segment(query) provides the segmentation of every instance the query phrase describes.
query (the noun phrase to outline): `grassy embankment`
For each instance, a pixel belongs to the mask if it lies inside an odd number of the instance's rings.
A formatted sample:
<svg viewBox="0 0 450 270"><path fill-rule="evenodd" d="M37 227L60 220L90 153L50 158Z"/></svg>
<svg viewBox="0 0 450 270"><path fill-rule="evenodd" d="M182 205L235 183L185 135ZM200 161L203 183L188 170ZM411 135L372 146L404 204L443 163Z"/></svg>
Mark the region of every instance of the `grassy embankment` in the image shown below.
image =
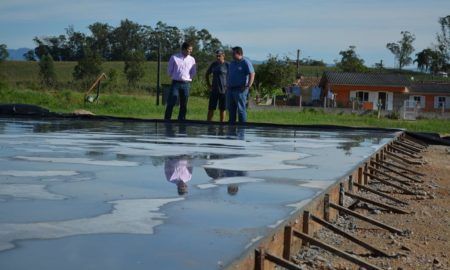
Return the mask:
<svg viewBox="0 0 450 270"><path fill-rule="evenodd" d="M139 89L128 90L125 78L122 73L123 63L117 62L108 62L103 65L103 69L107 72L111 69L117 69L119 76L115 90L108 90L100 96L99 104L84 104L83 99L83 89L74 92L71 86L72 80L72 71L75 63L55 63L58 80L61 84L60 89L72 89L72 90L40 90L37 64L28 62L7 62L0 65L0 74L7 85L0 88L0 103L23 103L39 105L56 112L71 112L76 109L86 109L96 114L145 118L163 118L164 106L155 106L155 96L149 93L154 93L156 77L156 63L146 63L146 74ZM373 115L366 115L362 116L347 114L334 114L324 113L321 109L299 111L272 108L263 110L249 110L249 121L285 124L331 124L336 125L405 128L412 131L438 132L445 135L450 133L450 120L426 119L411 121L393 120L384 118L378 119ZM188 119L205 120L207 112L207 99L199 97L191 97L189 101ZM324 70L314 67L304 67L303 71L310 76L315 76L316 72L320 73ZM164 74L165 65L163 65L163 83L169 83L169 78Z"/></svg>

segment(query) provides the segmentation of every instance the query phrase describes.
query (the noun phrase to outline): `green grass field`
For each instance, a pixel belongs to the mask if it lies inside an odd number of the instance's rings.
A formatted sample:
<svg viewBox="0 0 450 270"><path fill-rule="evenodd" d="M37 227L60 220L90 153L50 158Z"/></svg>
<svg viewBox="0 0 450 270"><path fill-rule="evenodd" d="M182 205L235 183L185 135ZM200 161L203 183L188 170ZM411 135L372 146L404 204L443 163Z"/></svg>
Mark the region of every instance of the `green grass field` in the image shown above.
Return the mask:
<svg viewBox="0 0 450 270"><path fill-rule="evenodd" d="M4 87L0 89L0 103L21 103L38 105L49 109L55 112L71 112L77 109L85 109L99 115L106 115L128 117L162 119L164 112L164 106L155 106L156 101L154 96L138 94L132 95L106 94L101 95L98 104L83 103L83 94L70 90L52 91L20 90ZM311 110L307 109L302 111L285 110L281 110L277 108L268 108L263 110L249 109L249 121L253 122L285 124L321 124L340 125L360 127L404 128L411 131L436 132L443 134L450 134L450 120L430 119L423 119L415 121L408 121L385 119L387 118L378 119L373 115L366 115L362 116L349 114L335 114L325 113L319 109ZM207 99L198 97L191 97L189 101L187 118L194 120L205 120L207 112ZM176 118L178 111L174 110L174 118Z"/></svg>

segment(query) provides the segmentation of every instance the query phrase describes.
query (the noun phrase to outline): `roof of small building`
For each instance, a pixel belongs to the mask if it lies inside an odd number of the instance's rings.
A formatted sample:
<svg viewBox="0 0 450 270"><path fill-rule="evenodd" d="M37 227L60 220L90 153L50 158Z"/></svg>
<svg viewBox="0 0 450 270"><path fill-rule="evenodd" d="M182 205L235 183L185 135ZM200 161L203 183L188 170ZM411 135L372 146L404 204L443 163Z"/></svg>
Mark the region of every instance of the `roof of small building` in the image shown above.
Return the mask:
<svg viewBox="0 0 450 270"><path fill-rule="evenodd" d="M376 86L391 86L406 87L411 84L410 80L405 76L400 74L378 73L357 73L345 72L325 71L322 78L321 85L324 79L330 83L336 85L353 85Z"/></svg>
<svg viewBox="0 0 450 270"><path fill-rule="evenodd" d="M450 94L450 83L433 83L428 82L426 83L416 83L412 84L408 87L410 91L410 93L441 93Z"/></svg>

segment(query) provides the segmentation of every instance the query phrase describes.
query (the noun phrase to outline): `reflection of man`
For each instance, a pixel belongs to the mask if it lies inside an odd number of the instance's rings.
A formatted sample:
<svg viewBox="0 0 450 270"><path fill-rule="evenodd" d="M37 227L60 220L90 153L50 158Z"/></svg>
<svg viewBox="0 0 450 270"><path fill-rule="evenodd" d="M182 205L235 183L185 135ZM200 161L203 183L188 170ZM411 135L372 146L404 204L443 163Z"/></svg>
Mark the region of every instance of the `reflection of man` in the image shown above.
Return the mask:
<svg viewBox="0 0 450 270"><path fill-rule="evenodd" d="M207 175L213 179L213 180L217 180L221 178L237 177L242 176L246 176L247 172L243 171L227 170L223 169L209 168L204 168ZM229 195L233 195L232 196L237 194L239 189L237 184L229 184L227 187L227 191ZM206 158L209 159L215 159L224 158L223 156L219 155L212 155Z"/></svg>
<svg viewBox="0 0 450 270"><path fill-rule="evenodd" d="M168 181L177 185L178 195L182 195L187 193L187 187L186 183L192 179L192 173L193 169L187 157L170 157L165 162L165 173L167 181Z"/></svg>

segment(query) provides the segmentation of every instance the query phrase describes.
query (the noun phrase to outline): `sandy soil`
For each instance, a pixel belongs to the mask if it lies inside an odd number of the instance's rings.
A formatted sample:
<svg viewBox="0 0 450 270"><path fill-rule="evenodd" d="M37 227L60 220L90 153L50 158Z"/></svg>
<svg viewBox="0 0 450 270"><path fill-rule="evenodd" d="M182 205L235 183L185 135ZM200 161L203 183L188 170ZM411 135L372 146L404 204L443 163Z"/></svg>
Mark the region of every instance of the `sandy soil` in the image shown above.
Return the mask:
<svg viewBox="0 0 450 270"><path fill-rule="evenodd" d="M405 231L405 235L395 235L362 221L349 217L340 216L335 224L344 230L382 250L394 256L390 258L382 257L375 257L369 252L344 238L324 229L316 233L315 237L342 250L352 253L362 259L383 269L450 269L450 147L440 146L430 146L422 154L426 164L421 166L410 166L410 168L427 175L421 178L425 182L408 187L417 191L421 195L406 195L399 193L389 194L410 204L406 206L396 203L390 205L407 210L411 214L394 214L372 205L359 202L355 210L379 221ZM292 259L305 269L364 269L322 250L313 246L303 250ZM355 193L386 203L390 202L376 195L359 191ZM353 200L347 197L345 202L346 206L352 205ZM371 187L380 188L380 185L375 184Z"/></svg>

